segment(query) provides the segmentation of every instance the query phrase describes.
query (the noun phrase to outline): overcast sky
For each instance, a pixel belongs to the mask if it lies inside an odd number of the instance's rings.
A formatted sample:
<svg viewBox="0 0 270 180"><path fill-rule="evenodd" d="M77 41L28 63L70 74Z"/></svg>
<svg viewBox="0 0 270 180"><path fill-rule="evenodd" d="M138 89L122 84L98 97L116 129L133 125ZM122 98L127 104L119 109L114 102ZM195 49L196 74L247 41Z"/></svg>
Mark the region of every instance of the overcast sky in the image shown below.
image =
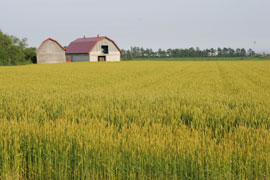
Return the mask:
<svg viewBox="0 0 270 180"><path fill-rule="evenodd" d="M84 35L88 37L95 36L98 34L107 36L116 41L119 46L126 49L132 46L141 46L155 49L160 48L183 48L196 47L205 48L230 47L235 48L239 47L252 48L258 52L265 51L270 52L270 0L41 0L6 0L1 2L0 11L0 29L5 33L11 34L20 38L27 37L29 45L37 47L45 39L49 37L53 38L59 41L63 46L67 46L70 42Z"/></svg>

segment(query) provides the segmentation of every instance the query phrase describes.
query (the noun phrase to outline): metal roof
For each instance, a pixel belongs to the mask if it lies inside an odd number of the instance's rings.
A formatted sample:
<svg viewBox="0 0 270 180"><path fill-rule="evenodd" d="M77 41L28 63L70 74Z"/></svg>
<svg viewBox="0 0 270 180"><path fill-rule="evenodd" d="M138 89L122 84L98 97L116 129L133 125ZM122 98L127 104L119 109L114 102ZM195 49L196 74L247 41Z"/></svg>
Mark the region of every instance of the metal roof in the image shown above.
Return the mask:
<svg viewBox="0 0 270 180"><path fill-rule="evenodd" d="M67 50L57 41L51 38L46 38L48 39L44 40L38 48L38 51L44 43L50 40L51 41L55 42L57 44L65 51Z"/></svg>
<svg viewBox="0 0 270 180"><path fill-rule="evenodd" d="M79 38L74 41L71 42L67 48L66 53L69 54L76 54L83 53L81 54L87 53L87 54L92 51L92 50L98 42L104 39L107 39L113 43L117 48L120 52L121 53L122 53L121 49L118 47L114 41L105 36L104 36L102 37L101 37Z"/></svg>

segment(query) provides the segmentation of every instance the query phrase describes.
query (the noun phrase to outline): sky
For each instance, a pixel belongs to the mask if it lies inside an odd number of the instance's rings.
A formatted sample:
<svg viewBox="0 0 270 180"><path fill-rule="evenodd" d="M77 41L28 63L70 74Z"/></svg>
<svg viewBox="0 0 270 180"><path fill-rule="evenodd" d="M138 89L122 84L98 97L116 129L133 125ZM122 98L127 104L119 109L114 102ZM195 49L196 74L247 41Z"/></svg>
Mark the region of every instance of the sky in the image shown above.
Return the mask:
<svg viewBox="0 0 270 180"><path fill-rule="evenodd" d="M38 47L44 39L50 37L55 39L65 47L72 41L83 36L92 37L99 35L102 36L107 36L112 39L123 49L127 49L131 46L141 46L139 47L158 49L198 47L202 49L209 48L227 47L236 48L251 48L258 52L270 52L270 0L131 0L41 0L6 0L1 2L0 9L0 29L5 33L11 34L20 38L27 37L29 46Z"/></svg>

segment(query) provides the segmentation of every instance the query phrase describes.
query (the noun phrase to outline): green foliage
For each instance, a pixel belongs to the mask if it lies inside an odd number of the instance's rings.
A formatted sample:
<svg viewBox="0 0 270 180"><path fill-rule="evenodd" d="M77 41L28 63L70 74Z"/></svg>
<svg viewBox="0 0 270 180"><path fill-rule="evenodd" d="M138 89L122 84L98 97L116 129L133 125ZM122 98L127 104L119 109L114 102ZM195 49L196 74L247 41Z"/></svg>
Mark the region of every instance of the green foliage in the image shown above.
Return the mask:
<svg viewBox="0 0 270 180"><path fill-rule="evenodd" d="M35 65L20 67L0 67L0 179L125 179L265 179L270 179L270 117L269 113L270 105L270 61L226 61L145 62L132 62L100 63L74 63Z"/></svg>
<svg viewBox="0 0 270 180"><path fill-rule="evenodd" d="M214 48L201 50L199 47L193 48L193 47L186 49L168 49L166 50L158 49L158 51L154 51L150 48L145 49L141 47L132 47L128 50L122 50L123 53L122 56L123 59L134 58L155 58L160 57L164 58L164 57L168 58L187 57L237 57L256 56L255 52L251 49L250 48L247 52L244 48L231 49L233 48L225 48L227 47L222 48L212 49Z"/></svg>
<svg viewBox="0 0 270 180"><path fill-rule="evenodd" d="M27 48L24 50L25 56L25 58L26 60L35 64L37 63L36 54L36 49L34 48Z"/></svg>
<svg viewBox="0 0 270 180"><path fill-rule="evenodd" d="M7 35L0 31L0 65L18 65L31 63L31 61L35 59L36 55L35 51L33 51L33 48L27 48L27 39L25 38L21 40L14 36Z"/></svg>
<svg viewBox="0 0 270 180"><path fill-rule="evenodd" d="M180 57L176 58L170 57L162 57L142 58L121 58L121 61L133 61L131 60L140 61L256 61L265 60L269 60L269 57L256 56L254 57Z"/></svg>

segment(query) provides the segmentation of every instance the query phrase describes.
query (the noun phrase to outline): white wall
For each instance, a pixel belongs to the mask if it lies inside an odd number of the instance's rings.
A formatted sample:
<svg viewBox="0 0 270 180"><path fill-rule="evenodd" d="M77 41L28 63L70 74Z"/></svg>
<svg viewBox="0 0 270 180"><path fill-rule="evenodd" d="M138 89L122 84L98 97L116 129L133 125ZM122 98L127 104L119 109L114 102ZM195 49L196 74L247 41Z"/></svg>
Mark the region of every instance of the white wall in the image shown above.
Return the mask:
<svg viewBox="0 0 270 180"><path fill-rule="evenodd" d="M114 43L108 40L109 39L104 39L100 41L95 45L95 46L91 52L89 53L90 57L90 61L93 62L99 61L98 60L98 56L106 56L106 61L120 61L120 57L121 55L118 49L114 44ZM108 45L109 49L109 53L108 54L104 54L101 50L101 46L103 45Z"/></svg>
<svg viewBox="0 0 270 180"><path fill-rule="evenodd" d="M49 40L47 41L41 45L41 46L37 51L37 62L38 64L47 63L61 63L66 62L65 51L55 42L51 40Z"/></svg>

